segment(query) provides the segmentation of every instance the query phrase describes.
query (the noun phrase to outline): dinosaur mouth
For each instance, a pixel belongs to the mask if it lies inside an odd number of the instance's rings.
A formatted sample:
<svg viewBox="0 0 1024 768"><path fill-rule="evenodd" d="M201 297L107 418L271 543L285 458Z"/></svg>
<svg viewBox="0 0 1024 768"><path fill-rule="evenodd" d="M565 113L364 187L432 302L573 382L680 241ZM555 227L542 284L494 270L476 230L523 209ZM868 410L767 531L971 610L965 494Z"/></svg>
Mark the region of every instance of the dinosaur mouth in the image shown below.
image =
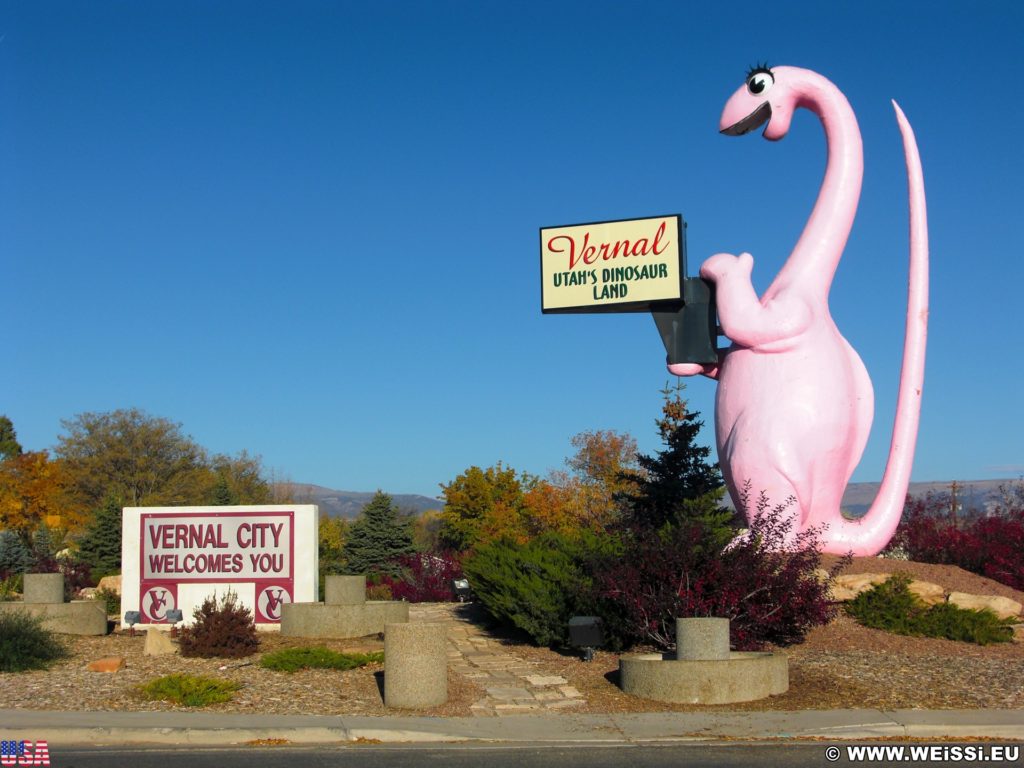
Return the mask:
<svg viewBox="0 0 1024 768"><path fill-rule="evenodd" d="M764 124L771 118L772 113L770 103L766 101L759 106L756 110L749 115L738 122L720 131L722 134L730 136L738 136L743 135L752 131Z"/></svg>

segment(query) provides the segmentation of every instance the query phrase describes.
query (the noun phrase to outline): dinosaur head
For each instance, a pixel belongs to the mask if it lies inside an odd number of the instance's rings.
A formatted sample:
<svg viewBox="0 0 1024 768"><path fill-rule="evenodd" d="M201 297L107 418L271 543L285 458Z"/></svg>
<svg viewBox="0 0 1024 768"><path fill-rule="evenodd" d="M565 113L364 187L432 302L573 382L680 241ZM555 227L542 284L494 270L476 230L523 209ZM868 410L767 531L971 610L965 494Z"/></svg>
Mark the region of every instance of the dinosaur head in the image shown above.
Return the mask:
<svg viewBox="0 0 1024 768"><path fill-rule="evenodd" d="M748 74L745 83L732 96L725 105L720 122L720 132L726 135L735 136L746 134L765 124L764 138L775 141L784 137L788 131L795 109L806 104L817 89L815 79L823 79L808 70L784 66L770 68L765 65L753 68Z"/></svg>

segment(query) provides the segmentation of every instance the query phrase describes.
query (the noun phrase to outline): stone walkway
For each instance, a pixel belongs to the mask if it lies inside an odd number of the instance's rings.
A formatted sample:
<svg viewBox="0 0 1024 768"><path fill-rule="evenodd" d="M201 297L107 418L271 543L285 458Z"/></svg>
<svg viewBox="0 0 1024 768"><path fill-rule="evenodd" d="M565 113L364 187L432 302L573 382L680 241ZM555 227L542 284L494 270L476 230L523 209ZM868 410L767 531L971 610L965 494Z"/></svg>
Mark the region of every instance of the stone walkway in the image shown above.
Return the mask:
<svg viewBox="0 0 1024 768"><path fill-rule="evenodd" d="M545 674L532 662L521 659L505 650L504 646L466 618L466 612L460 604L410 604L410 621L445 623L448 627L450 669L477 682L488 694L470 707L476 716L491 716L549 709L565 709L579 706L586 701L577 689L569 685L563 677Z"/></svg>

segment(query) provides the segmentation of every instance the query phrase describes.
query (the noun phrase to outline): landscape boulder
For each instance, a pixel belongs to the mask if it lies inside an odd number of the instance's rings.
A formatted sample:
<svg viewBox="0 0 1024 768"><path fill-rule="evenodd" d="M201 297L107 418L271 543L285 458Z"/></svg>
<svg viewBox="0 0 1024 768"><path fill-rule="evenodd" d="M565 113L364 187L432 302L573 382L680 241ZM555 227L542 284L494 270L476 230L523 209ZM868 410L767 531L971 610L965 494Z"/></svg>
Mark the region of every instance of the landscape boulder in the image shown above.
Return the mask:
<svg viewBox="0 0 1024 768"><path fill-rule="evenodd" d="M981 610L988 609L1001 618L1015 618L1020 615L1024 608L1022 604L1009 598L999 596L977 595L959 592L951 592L948 599L949 603L964 609Z"/></svg>
<svg viewBox="0 0 1024 768"><path fill-rule="evenodd" d="M121 596L122 576L120 575L104 576L97 585L97 591L103 590L105 589L116 593Z"/></svg>
<svg viewBox="0 0 1024 768"><path fill-rule="evenodd" d="M942 603L946 601L946 596L945 589L940 585L934 583L914 580L908 586L908 590L927 605L934 605Z"/></svg>
<svg viewBox="0 0 1024 768"><path fill-rule="evenodd" d="M845 602L853 599L861 593L870 589L877 584L883 583L890 578L890 574L875 573L841 574L834 579L831 589L831 600L839 602Z"/></svg>
<svg viewBox="0 0 1024 768"><path fill-rule="evenodd" d="M878 573L861 573L836 576L831 587L831 600L838 602L846 602L852 600L862 593L881 583L888 581L892 574ZM909 591L927 605L939 604L946 601L945 589L940 585L924 581L912 580L908 586Z"/></svg>
<svg viewBox="0 0 1024 768"><path fill-rule="evenodd" d="M144 648L144 655L153 656L165 655L177 653L179 649L171 640L166 631L153 627L149 627L146 632L146 636Z"/></svg>
<svg viewBox="0 0 1024 768"><path fill-rule="evenodd" d="M88 671L107 673L115 673L124 668L126 663L124 657L105 657L89 663L87 667Z"/></svg>

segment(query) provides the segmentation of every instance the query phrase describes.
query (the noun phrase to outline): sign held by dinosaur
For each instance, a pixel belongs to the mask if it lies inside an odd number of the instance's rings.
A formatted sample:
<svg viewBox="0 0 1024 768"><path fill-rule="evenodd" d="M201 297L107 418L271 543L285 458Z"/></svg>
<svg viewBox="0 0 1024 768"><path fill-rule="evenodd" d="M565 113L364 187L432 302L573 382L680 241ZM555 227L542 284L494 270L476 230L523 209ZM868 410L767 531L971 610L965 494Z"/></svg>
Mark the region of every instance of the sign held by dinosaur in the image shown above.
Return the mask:
<svg viewBox="0 0 1024 768"><path fill-rule="evenodd" d="M919 421L924 373L928 307L928 241L923 175L915 136L899 105L893 103L903 143L908 177L910 221L909 287L902 370L890 453L879 491L869 511L859 520L847 520L840 512L840 500L867 442L873 416L873 388L862 360L836 327L828 307L828 292L854 220L860 194L863 166L861 135L852 109L839 89L824 77L804 68L763 66L754 68L723 108L719 131L728 136L740 136L764 125L763 137L773 142L787 136L795 110L805 107L819 117L826 133L828 156L823 184L809 220L787 262L760 298L751 284L752 255L714 254L701 265L700 276L714 285L721 332L733 343L709 363L669 362L669 371L678 376L703 375L716 381L716 439L723 476L734 501L748 482L754 495L765 492L773 504L796 498L785 512L792 517L791 538L810 528L818 529L822 552L874 556L888 544L899 522L911 471Z"/></svg>
<svg viewBox="0 0 1024 768"><path fill-rule="evenodd" d="M717 330L713 285L703 279L686 277L685 223L680 215L662 216L540 228L542 313L591 313L651 311L671 363L710 363L717 360Z"/></svg>
<svg viewBox="0 0 1024 768"><path fill-rule="evenodd" d="M647 311L654 303L682 300L684 291L685 259L684 223L679 215L600 222L544 228L540 230L542 309L543 313Z"/></svg>

